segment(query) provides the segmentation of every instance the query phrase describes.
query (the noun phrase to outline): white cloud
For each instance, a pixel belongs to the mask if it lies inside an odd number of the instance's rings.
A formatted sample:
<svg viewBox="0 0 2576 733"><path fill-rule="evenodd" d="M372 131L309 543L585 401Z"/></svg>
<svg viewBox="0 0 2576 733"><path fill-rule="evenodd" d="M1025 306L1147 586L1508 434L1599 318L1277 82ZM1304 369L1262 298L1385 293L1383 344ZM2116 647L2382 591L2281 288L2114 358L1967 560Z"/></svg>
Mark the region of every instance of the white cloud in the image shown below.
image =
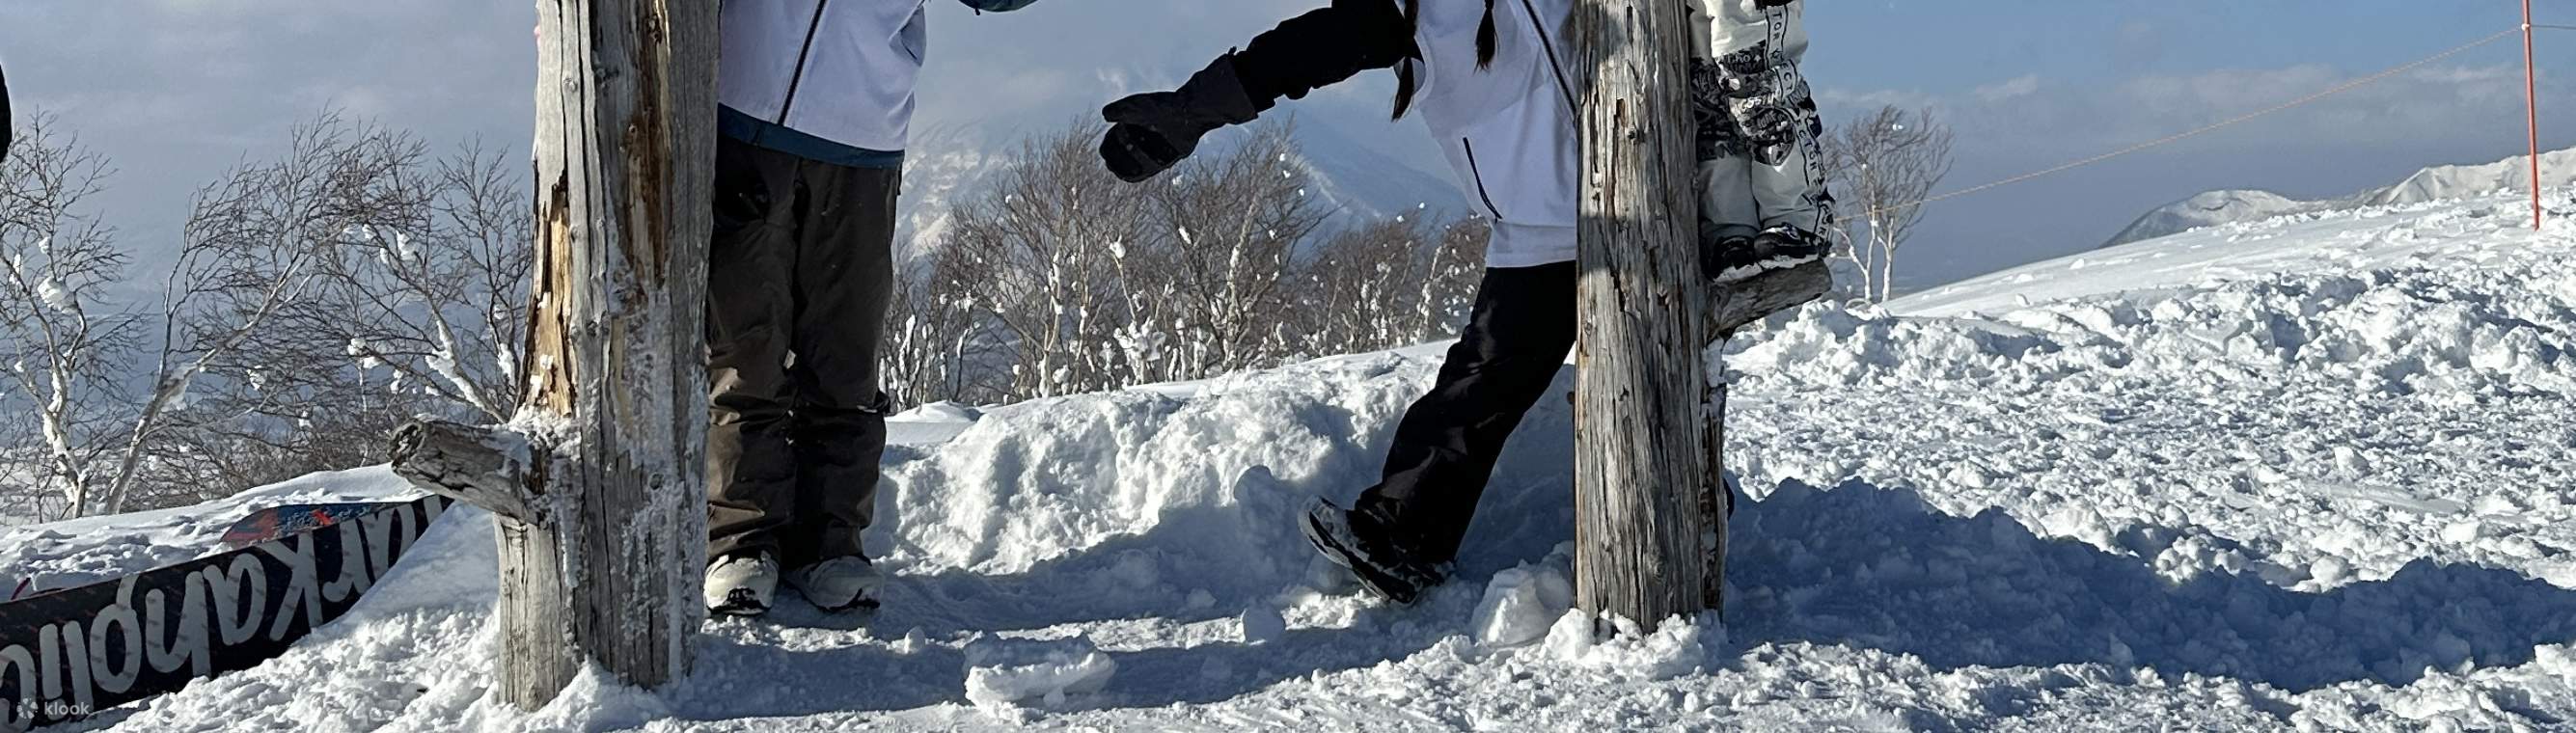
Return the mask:
<svg viewBox="0 0 2576 733"><path fill-rule="evenodd" d="M1992 103L2028 96L2037 92L2040 87L2040 78L2035 74L2027 74L2010 80L1976 88L1971 94L1981 100Z"/></svg>

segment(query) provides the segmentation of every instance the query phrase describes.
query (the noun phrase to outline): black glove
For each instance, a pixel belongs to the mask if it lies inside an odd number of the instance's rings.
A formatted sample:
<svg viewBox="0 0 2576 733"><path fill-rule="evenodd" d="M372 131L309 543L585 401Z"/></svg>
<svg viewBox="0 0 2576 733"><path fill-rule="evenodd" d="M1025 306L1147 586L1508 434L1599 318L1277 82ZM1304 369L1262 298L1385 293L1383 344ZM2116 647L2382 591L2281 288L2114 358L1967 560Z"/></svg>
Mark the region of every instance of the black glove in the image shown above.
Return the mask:
<svg viewBox="0 0 2576 733"><path fill-rule="evenodd" d="M1177 91L1136 94L1113 102L1103 109L1103 118L1113 124L1101 144L1100 153L1110 171L1125 182L1141 182L1165 170L1192 153L1205 133L1225 125L1251 122L1264 107L1251 99L1235 73L1232 52L1198 72Z"/></svg>

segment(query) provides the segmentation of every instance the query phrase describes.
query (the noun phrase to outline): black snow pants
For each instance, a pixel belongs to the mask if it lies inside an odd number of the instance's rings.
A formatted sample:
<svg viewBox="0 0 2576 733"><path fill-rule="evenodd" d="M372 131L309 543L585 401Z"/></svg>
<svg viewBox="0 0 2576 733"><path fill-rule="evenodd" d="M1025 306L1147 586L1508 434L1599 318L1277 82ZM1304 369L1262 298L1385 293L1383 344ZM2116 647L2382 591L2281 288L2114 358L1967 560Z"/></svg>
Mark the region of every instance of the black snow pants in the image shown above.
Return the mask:
<svg viewBox="0 0 2576 733"><path fill-rule="evenodd" d="M1431 391L1411 406L1397 429L1380 484L1365 491L1353 507L1354 529L1392 542L1415 560L1433 565L1453 561L1505 442L1531 407L1546 393L1576 340L1575 306L1578 270L1575 262L1528 267L1488 269L1460 339L1450 350Z"/></svg>
<svg viewBox="0 0 2576 733"><path fill-rule="evenodd" d="M822 163L724 138L719 141L706 324L711 403L707 461L710 558L769 552L789 569L837 557L864 555L859 536L870 524L886 436L884 418L889 404L878 383L877 352L889 304L900 170L845 167Z"/></svg>

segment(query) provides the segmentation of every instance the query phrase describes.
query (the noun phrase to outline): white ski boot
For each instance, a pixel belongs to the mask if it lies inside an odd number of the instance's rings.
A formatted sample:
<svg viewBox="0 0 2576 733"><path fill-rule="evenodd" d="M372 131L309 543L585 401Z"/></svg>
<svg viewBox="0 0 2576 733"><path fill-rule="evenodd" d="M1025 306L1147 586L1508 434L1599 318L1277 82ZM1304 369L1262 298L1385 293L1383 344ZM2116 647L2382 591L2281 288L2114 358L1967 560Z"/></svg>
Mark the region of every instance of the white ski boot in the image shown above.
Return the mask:
<svg viewBox="0 0 2576 733"><path fill-rule="evenodd" d="M826 560L791 572L786 579L815 606L827 612L872 611L878 607L877 593L884 583L884 577L865 557L849 556Z"/></svg>
<svg viewBox="0 0 2576 733"><path fill-rule="evenodd" d="M703 591L706 606L712 614L742 616L759 616L770 609L779 577L778 563L770 556L765 554L722 557L707 569Z"/></svg>

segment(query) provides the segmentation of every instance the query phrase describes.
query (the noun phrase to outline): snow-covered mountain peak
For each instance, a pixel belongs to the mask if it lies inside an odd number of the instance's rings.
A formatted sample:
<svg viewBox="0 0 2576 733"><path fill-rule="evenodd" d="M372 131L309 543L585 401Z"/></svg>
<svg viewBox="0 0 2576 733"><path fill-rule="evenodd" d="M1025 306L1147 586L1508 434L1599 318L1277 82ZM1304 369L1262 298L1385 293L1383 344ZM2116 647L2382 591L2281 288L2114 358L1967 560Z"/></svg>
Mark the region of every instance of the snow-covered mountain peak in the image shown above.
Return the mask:
<svg viewBox="0 0 2576 733"><path fill-rule="evenodd" d="M2149 211L2104 244L2104 249L2202 228L2305 212L2348 210L2361 207L2417 203L2476 196L2504 190L2529 190L2531 169L2528 156L2517 156L2490 163L2470 165L2448 165L2423 168L2393 185L2365 190L2348 196L2316 200L2300 200L2260 190L2219 190L2206 192ZM2565 187L2576 183L2576 149L2542 154L2543 188Z"/></svg>

